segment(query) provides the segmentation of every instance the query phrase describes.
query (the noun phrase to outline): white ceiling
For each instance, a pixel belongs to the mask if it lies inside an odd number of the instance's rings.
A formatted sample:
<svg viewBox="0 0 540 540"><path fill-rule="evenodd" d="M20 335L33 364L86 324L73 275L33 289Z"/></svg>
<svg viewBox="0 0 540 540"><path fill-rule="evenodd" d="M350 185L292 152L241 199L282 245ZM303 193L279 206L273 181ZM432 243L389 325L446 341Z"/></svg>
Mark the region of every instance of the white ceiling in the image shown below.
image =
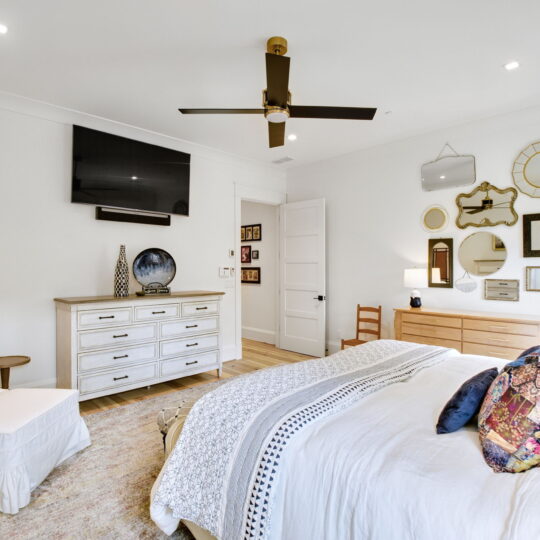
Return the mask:
<svg viewBox="0 0 540 540"><path fill-rule="evenodd" d="M314 161L418 133L540 103L540 50L538 46L539 0L455 0L451 2L428 0L275 0L269 3L256 0L0 0L0 22L9 26L9 33L0 37L0 89L123 122L265 162L289 156L295 159L289 166ZM295 105L379 106L374 122L296 119L287 122L287 133L296 133L299 139L283 148L267 149L267 123L259 116L180 116L177 107L259 107L265 82L264 58L266 38L278 34L288 38L291 61L290 87ZM516 58L523 67L507 73L501 65Z"/></svg>

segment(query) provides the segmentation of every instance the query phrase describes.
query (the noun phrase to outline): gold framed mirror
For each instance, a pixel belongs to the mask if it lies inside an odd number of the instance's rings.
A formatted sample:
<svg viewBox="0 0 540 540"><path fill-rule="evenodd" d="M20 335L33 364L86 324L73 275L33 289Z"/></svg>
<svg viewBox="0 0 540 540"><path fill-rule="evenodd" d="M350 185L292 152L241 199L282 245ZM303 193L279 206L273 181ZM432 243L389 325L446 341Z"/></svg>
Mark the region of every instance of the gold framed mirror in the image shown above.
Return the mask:
<svg viewBox="0 0 540 540"><path fill-rule="evenodd" d="M459 261L464 270L470 274L478 276L488 276L500 270L504 265L507 255L506 247L503 241L497 236L489 232L474 232L463 240L459 248L458 255Z"/></svg>
<svg viewBox="0 0 540 540"><path fill-rule="evenodd" d="M443 230L447 226L449 219L448 213L445 208L439 205L432 205L423 212L421 222L424 229L429 232L437 232Z"/></svg>
<svg viewBox="0 0 540 540"><path fill-rule="evenodd" d="M529 145L519 154L514 163L512 173L514 183L520 191L532 197L540 197L540 142L534 142Z"/></svg>
<svg viewBox="0 0 540 540"><path fill-rule="evenodd" d="M518 216L514 209L514 202L517 197L517 190L513 188L500 189L486 182L484 182L469 193L461 193L456 198L456 202L458 209L458 216L456 220L456 224L459 228L463 229L467 227L483 227L494 226L498 224L504 224L508 226L514 225L518 221Z"/></svg>
<svg viewBox="0 0 540 540"><path fill-rule="evenodd" d="M443 239L430 239L428 242L428 287L443 288L453 288L453 238L445 238Z"/></svg>

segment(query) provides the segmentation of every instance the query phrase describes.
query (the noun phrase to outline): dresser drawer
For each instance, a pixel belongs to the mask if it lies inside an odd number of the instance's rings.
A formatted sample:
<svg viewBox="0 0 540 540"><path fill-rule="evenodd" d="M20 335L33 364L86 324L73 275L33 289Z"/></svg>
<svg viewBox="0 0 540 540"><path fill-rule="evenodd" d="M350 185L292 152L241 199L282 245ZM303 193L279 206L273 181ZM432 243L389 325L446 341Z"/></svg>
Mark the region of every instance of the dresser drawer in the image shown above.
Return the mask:
<svg viewBox="0 0 540 540"><path fill-rule="evenodd" d="M78 368L79 372L84 372L118 367L124 365L154 360L157 359L157 344L150 344L137 346L92 353L80 354L78 357Z"/></svg>
<svg viewBox="0 0 540 540"><path fill-rule="evenodd" d="M161 357L168 357L186 353L192 353L199 350L218 348L218 335L205 335L178 340L160 342L160 349Z"/></svg>
<svg viewBox="0 0 540 540"><path fill-rule="evenodd" d="M420 324L406 323L402 323L402 334L416 335L420 336L438 338L461 341L461 329L436 326L429 326Z"/></svg>
<svg viewBox="0 0 540 540"><path fill-rule="evenodd" d="M471 354L485 356L490 356L507 360L516 360L522 352L522 349L507 348L498 346L473 343L463 343L463 354Z"/></svg>
<svg viewBox="0 0 540 540"><path fill-rule="evenodd" d="M180 336L214 332L218 330L218 320L216 316L211 318L199 318L190 320L163 322L160 326L160 336L167 339Z"/></svg>
<svg viewBox="0 0 540 540"><path fill-rule="evenodd" d="M115 309L80 311L78 313L78 328L81 329L93 327L121 325L129 324L131 321L132 308L120 308Z"/></svg>
<svg viewBox="0 0 540 540"><path fill-rule="evenodd" d="M402 341L438 346L456 349L457 351L461 352L461 343L460 341L445 339L403 334L402 337Z"/></svg>
<svg viewBox="0 0 540 540"><path fill-rule="evenodd" d="M524 335L527 336L538 336L538 324L524 323L500 322L496 321L469 319L464 319L463 324L463 328L467 329L488 331L493 332Z"/></svg>
<svg viewBox="0 0 540 540"><path fill-rule="evenodd" d="M212 314L216 314L218 311L218 301L210 301L208 302L188 302L182 303L182 316L187 317L200 315L200 316Z"/></svg>
<svg viewBox="0 0 540 540"><path fill-rule="evenodd" d="M131 385L142 381L154 379L157 375L157 364L149 364L145 365L128 367L101 374L79 376L79 389L81 394L85 394L99 392L110 389L121 388L122 386Z"/></svg>
<svg viewBox="0 0 540 540"><path fill-rule="evenodd" d="M538 338L534 337L524 336L509 334L476 330L464 329L463 332L463 341L488 345L495 345L524 350L535 345L538 345Z"/></svg>
<svg viewBox="0 0 540 540"><path fill-rule="evenodd" d="M173 318L178 318L180 315L180 304L167 304L165 305L141 306L135 308L135 321L140 321L159 320Z"/></svg>
<svg viewBox="0 0 540 540"><path fill-rule="evenodd" d="M160 375L162 377L170 377L176 375L180 377L183 373L192 371L196 369L200 370L205 368L210 369L219 367L219 360L218 351L214 351L200 355L169 359L161 362Z"/></svg>
<svg viewBox="0 0 540 540"><path fill-rule="evenodd" d="M79 346L79 350L83 350L103 348L114 346L120 346L127 343L131 343L154 340L157 336L157 324L144 325L125 327L121 327L113 329L79 332L78 336Z"/></svg>
<svg viewBox="0 0 540 540"><path fill-rule="evenodd" d="M403 313L402 318L403 323L412 323L429 325L447 327L457 328L461 328L462 322L461 318L453 317L449 317L429 315L419 314Z"/></svg>

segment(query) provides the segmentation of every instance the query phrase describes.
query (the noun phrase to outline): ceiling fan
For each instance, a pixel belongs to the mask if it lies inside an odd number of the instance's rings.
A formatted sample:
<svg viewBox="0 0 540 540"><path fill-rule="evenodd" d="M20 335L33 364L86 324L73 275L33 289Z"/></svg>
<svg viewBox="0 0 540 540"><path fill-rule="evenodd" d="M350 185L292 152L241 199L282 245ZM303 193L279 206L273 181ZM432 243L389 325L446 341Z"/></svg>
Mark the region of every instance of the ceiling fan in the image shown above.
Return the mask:
<svg viewBox="0 0 540 540"><path fill-rule="evenodd" d="M376 112L377 108L341 107L309 106L293 105L291 101L291 94L288 88L290 61L289 57L284 56L287 51L287 39L276 36L270 38L267 42L266 65L267 88L263 92L263 108L255 109L196 109L180 108L179 111L183 114L263 114L268 122L269 148L283 146L285 142L285 123L288 118L345 119L358 120L372 120Z"/></svg>
<svg viewBox="0 0 540 540"><path fill-rule="evenodd" d="M489 195L489 189L486 189L486 195L481 201L481 206L463 206L462 208L469 214L474 214L497 207L505 208L509 208L509 202L506 201L499 203L494 204L493 200Z"/></svg>

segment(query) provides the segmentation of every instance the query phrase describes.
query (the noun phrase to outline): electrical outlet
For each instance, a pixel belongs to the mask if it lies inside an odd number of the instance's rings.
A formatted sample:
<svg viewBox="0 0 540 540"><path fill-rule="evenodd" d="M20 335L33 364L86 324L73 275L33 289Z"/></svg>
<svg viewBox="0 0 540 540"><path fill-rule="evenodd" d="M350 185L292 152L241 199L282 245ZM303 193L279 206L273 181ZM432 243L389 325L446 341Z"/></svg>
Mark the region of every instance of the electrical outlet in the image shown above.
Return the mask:
<svg viewBox="0 0 540 540"><path fill-rule="evenodd" d="M229 257L231 257L231 258L235 256L235 250L233 249L229 249Z"/></svg>

